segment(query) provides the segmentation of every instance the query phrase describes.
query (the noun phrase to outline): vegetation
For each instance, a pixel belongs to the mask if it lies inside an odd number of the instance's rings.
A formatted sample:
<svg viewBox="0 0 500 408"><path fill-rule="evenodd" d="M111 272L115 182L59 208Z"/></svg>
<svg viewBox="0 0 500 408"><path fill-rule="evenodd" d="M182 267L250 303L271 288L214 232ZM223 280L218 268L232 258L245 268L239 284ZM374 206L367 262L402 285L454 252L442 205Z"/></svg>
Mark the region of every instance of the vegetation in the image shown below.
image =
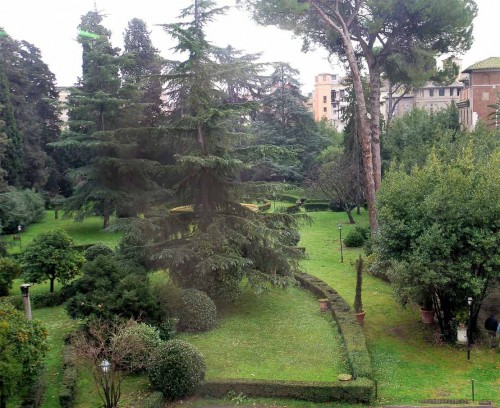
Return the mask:
<svg viewBox="0 0 500 408"><path fill-rule="evenodd" d="M21 269L19 265L13 260L9 258L0 258L0 296L4 296L8 295L9 291L12 287L13 280L21 275Z"/></svg>

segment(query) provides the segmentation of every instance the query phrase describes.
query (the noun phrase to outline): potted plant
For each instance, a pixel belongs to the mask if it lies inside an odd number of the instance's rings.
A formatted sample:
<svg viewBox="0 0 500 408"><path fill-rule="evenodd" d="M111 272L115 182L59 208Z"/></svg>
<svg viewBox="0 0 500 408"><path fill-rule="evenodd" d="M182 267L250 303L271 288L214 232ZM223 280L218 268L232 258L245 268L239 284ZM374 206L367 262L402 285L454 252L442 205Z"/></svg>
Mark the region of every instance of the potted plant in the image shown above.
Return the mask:
<svg viewBox="0 0 500 408"><path fill-rule="evenodd" d="M325 312L329 310L329 303L330 303L328 299L326 298L318 299L318 301L320 306L320 310L321 312Z"/></svg>
<svg viewBox="0 0 500 408"><path fill-rule="evenodd" d="M433 324L434 322L434 313L433 302L432 297L428 294L427 294L423 296L423 299L421 303L421 310L420 308L422 321L425 324Z"/></svg>
<svg viewBox="0 0 500 408"><path fill-rule="evenodd" d="M362 278L363 264L363 260L360 255L356 263L356 287L354 305L354 309L358 322L363 323L365 315L365 311L363 310L362 297Z"/></svg>
<svg viewBox="0 0 500 408"><path fill-rule="evenodd" d="M462 310L456 314L456 320L458 324L457 327L457 343L462 344L467 344L467 327L466 325L468 317L467 311L463 310Z"/></svg>

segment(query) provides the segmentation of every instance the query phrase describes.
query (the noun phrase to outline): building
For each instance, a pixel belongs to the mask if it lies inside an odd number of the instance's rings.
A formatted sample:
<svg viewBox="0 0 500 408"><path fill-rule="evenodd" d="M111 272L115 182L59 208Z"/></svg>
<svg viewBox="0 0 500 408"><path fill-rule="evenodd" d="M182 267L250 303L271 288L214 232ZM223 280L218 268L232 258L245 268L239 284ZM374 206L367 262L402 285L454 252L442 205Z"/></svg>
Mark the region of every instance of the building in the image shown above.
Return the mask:
<svg viewBox="0 0 500 408"><path fill-rule="evenodd" d="M347 93L346 86L342 84L340 76L336 74L321 73L321 74L315 76L315 84L314 91L312 95L312 110L315 121L320 121L324 119L328 120L337 130L341 131L345 127L341 120L342 114L342 109L348 104L346 100Z"/></svg>
<svg viewBox="0 0 500 408"><path fill-rule="evenodd" d="M500 57L490 57L490 58L480 61L472 65L462 72L470 75L469 76L466 89L462 93L458 105L461 123L466 129L470 130L474 129L478 121L482 121L492 127L500 125L492 120L490 116L494 111L494 108L488 106L497 103L497 96L500 92Z"/></svg>

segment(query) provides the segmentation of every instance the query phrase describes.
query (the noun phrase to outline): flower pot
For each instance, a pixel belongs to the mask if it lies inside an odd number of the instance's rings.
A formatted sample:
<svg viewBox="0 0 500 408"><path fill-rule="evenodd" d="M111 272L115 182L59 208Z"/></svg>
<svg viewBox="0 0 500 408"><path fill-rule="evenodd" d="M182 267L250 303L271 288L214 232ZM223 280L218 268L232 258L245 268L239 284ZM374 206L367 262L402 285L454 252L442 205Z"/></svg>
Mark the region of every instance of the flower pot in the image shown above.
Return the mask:
<svg viewBox="0 0 500 408"><path fill-rule="evenodd" d="M467 329L464 325L460 325L457 330L457 343L460 344L467 344Z"/></svg>
<svg viewBox="0 0 500 408"><path fill-rule="evenodd" d="M328 299L319 299L318 301L320 306L320 310L321 312L325 312L329 310L329 303L330 303Z"/></svg>
<svg viewBox="0 0 500 408"><path fill-rule="evenodd" d="M434 310L428 310L421 308L423 309L420 309L422 321L425 324L433 324L434 322Z"/></svg>
<svg viewBox="0 0 500 408"><path fill-rule="evenodd" d="M367 314L363 311L362 311L358 313L355 313L357 321L360 323L363 323L364 322L365 314Z"/></svg>

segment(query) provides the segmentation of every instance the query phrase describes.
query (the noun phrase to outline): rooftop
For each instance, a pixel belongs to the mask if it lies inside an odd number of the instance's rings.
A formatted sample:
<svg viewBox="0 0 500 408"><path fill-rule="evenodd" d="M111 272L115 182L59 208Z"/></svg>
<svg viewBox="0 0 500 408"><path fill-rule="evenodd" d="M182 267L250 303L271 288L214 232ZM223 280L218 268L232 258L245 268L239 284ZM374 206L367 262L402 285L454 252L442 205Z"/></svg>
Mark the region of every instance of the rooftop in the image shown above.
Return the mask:
<svg viewBox="0 0 500 408"><path fill-rule="evenodd" d="M500 69L500 57L490 57L490 58L480 61L470 66L462 72L466 73L469 73L473 71L480 70Z"/></svg>

